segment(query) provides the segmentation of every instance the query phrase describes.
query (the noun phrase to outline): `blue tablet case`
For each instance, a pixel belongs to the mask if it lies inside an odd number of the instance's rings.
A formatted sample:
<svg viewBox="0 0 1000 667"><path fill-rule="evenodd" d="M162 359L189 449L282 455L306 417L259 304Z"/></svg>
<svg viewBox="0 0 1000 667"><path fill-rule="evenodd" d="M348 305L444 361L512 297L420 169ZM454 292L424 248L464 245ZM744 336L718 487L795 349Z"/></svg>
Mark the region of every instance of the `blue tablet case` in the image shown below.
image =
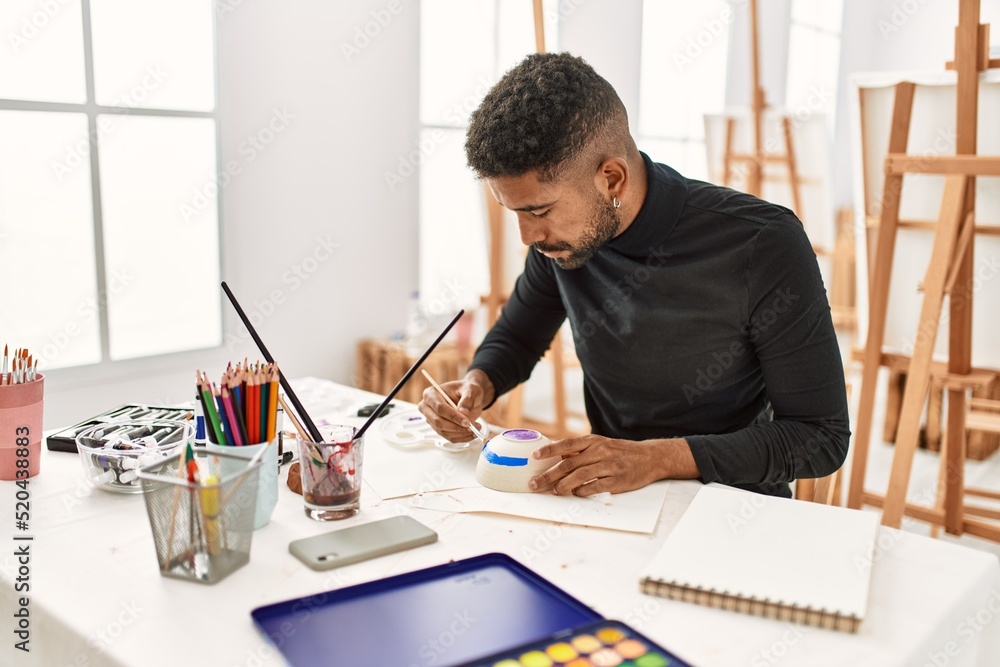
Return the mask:
<svg viewBox="0 0 1000 667"><path fill-rule="evenodd" d="M294 667L348 666L409 667L448 667L550 636L555 633L601 619L602 616L505 554L492 553L328 592L259 607L252 611L253 621Z"/></svg>

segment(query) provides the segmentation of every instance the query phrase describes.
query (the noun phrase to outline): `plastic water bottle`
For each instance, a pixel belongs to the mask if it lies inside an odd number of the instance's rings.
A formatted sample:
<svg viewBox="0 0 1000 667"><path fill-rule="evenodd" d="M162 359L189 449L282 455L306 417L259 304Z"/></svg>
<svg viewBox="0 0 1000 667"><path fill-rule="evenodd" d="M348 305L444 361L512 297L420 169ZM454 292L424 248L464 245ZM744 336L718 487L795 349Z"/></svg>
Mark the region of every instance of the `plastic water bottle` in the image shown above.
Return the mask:
<svg viewBox="0 0 1000 667"><path fill-rule="evenodd" d="M421 354L425 346L425 334L427 327L427 323L421 305L418 291L413 291L409 299L406 329L406 349L407 353L413 356L417 356Z"/></svg>

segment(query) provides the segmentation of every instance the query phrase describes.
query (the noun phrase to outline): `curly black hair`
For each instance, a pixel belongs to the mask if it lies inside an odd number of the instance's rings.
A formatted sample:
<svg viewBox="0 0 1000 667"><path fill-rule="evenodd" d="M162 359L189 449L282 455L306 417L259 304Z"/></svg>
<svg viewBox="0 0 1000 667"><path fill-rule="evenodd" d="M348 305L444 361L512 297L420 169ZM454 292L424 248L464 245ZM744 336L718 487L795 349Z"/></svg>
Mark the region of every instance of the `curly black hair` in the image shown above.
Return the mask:
<svg viewBox="0 0 1000 667"><path fill-rule="evenodd" d="M627 134L627 115L624 105L612 86L581 58L565 53L531 54L503 76L488 93L481 104L471 115L465 146L468 164L480 178L520 175L537 170L542 180L553 180L569 164L597 140Z"/></svg>

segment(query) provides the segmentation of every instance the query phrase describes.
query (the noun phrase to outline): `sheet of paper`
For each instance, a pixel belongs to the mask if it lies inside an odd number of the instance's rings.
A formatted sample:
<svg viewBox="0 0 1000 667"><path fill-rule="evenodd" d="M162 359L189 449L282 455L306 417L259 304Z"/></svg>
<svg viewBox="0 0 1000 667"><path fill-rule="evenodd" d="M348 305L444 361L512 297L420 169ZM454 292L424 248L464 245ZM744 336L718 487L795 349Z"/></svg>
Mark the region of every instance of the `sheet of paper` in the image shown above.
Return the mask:
<svg viewBox="0 0 1000 667"><path fill-rule="evenodd" d="M670 482L662 481L637 490L620 494L600 494L590 498L535 494L503 493L479 486L440 492L424 493L414 499L413 504L421 508L450 512L489 512L631 532L648 533L654 532Z"/></svg>
<svg viewBox="0 0 1000 667"><path fill-rule="evenodd" d="M397 445L387 441L380 426L374 425L365 433L365 449L363 467L363 477L370 487L383 499L388 499L412 495L418 493L478 486L474 476L480 448L475 445L463 452L455 453L442 451L429 442L403 446Z"/></svg>

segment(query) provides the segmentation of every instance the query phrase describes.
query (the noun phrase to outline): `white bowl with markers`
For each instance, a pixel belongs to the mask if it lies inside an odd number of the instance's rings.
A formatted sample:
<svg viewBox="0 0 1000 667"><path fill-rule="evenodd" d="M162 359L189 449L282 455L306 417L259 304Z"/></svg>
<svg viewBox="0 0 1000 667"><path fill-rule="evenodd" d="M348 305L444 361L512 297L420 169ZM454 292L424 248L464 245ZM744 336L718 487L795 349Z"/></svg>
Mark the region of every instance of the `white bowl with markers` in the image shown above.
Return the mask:
<svg viewBox="0 0 1000 667"><path fill-rule="evenodd" d="M99 424L80 432L76 437L76 444L88 482L96 487L119 493L141 493L142 489L137 473L139 467L145 466L167 457L194 441L195 427L192 421L160 420L142 420Z"/></svg>

